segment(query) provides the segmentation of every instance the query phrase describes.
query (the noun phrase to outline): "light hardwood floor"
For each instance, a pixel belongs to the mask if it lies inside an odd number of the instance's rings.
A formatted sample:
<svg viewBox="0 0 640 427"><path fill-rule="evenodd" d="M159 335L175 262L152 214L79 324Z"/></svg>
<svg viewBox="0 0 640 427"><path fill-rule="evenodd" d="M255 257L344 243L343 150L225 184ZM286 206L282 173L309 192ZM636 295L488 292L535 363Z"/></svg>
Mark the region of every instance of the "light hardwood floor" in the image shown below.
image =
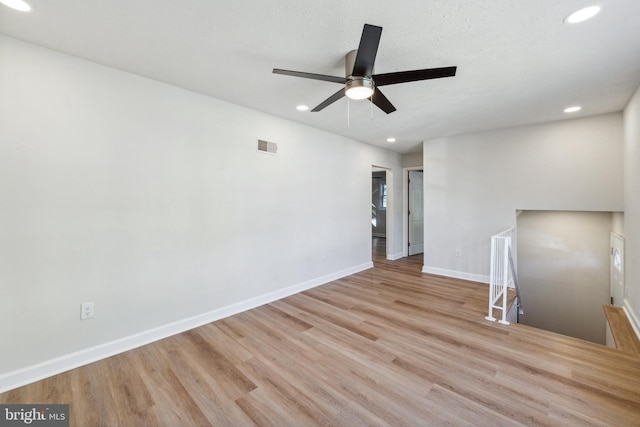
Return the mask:
<svg viewBox="0 0 640 427"><path fill-rule="evenodd" d="M485 426L548 425L640 426L640 360L622 351L517 324L506 326L485 321L487 285L421 274L421 256L391 262L375 256L375 268L154 343L0 395L0 403L70 403L72 426L234 426L255 425L299 426L316 425L339 426L428 426L451 425Z"/></svg>
<svg viewBox="0 0 640 427"><path fill-rule="evenodd" d="M620 350L640 358L640 340L637 336L623 309L620 307L609 306L604 306L605 312L616 347Z"/></svg>

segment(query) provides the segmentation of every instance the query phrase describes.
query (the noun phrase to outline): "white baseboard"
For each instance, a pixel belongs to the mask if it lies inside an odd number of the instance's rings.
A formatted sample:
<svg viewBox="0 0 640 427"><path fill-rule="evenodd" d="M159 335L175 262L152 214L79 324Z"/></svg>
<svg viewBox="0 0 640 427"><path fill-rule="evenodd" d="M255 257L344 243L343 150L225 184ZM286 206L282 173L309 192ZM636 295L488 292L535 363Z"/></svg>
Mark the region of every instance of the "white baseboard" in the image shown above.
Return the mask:
<svg viewBox="0 0 640 427"><path fill-rule="evenodd" d="M8 373L0 375L0 393L8 391L81 366L124 352L215 321L289 296L368 269L373 267L372 261L362 264L256 297L217 309L119 339L52 359Z"/></svg>
<svg viewBox="0 0 640 427"><path fill-rule="evenodd" d="M387 255L386 259L391 261L399 259L404 257L405 256L401 251L400 253L390 254Z"/></svg>
<svg viewBox="0 0 640 427"><path fill-rule="evenodd" d="M464 272L453 270L444 269L425 265L422 269L423 273L433 274L465 280L473 281L488 284L490 280L489 276L482 275Z"/></svg>
<svg viewBox="0 0 640 427"><path fill-rule="evenodd" d="M628 300L625 297L624 302L623 309L629 320L631 324L634 331L640 340L640 321L636 314L632 308Z"/></svg>

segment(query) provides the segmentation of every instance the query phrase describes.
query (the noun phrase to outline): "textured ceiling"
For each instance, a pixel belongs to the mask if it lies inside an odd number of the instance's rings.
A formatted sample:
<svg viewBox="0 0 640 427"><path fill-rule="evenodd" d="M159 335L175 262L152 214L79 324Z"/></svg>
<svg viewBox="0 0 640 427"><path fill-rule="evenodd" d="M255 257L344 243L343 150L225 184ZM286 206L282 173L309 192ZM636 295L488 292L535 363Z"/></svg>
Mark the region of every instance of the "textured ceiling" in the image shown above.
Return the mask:
<svg viewBox="0 0 640 427"><path fill-rule="evenodd" d="M26 14L0 6L0 33L136 74L400 152L419 151L421 140L487 129L565 119L564 107L578 103L584 109L571 118L622 110L640 81L640 0L599 0L603 11L593 20L571 26L563 23L566 14L592 3L588 0L548 0L526 1L500 0L388 0L360 1L240 0L235 2L212 0L27 0L34 9ZM344 76L344 54L357 47L364 23L384 27L376 61L376 73L458 65L457 77L388 86L383 91L398 110L388 116L365 101L340 100L318 113L296 111L296 104L315 106L340 88L337 84L271 74L277 68ZM385 141L390 135L398 139L393 145Z"/></svg>

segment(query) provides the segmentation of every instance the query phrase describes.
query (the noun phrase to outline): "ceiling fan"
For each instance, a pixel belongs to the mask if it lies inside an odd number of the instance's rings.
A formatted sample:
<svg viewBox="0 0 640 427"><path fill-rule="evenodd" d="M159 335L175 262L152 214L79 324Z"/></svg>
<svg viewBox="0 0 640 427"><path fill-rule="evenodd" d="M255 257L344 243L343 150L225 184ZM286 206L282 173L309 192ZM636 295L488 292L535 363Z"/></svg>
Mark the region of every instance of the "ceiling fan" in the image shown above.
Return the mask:
<svg viewBox="0 0 640 427"><path fill-rule="evenodd" d="M340 99L345 95L351 99L368 99L387 114L397 110L379 89L380 86L424 80L455 76L457 67L455 66L377 74L373 74L375 60L381 36L382 27L365 24L363 30L358 49L347 53L345 60L345 71L346 77L342 77L279 69L273 69L273 73L343 84L345 86L310 111L317 112L321 110Z"/></svg>

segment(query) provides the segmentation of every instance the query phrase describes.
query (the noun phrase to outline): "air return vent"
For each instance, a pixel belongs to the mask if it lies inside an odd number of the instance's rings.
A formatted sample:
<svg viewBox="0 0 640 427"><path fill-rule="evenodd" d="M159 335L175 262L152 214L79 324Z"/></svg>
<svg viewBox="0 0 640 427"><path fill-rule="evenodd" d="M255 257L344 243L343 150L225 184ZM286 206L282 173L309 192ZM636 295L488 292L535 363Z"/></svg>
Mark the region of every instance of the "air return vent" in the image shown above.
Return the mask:
<svg viewBox="0 0 640 427"><path fill-rule="evenodd" d="M277 154L277 144L275 143L259 139L258 140L258 151L261 152L269 154Z"/></svg>

